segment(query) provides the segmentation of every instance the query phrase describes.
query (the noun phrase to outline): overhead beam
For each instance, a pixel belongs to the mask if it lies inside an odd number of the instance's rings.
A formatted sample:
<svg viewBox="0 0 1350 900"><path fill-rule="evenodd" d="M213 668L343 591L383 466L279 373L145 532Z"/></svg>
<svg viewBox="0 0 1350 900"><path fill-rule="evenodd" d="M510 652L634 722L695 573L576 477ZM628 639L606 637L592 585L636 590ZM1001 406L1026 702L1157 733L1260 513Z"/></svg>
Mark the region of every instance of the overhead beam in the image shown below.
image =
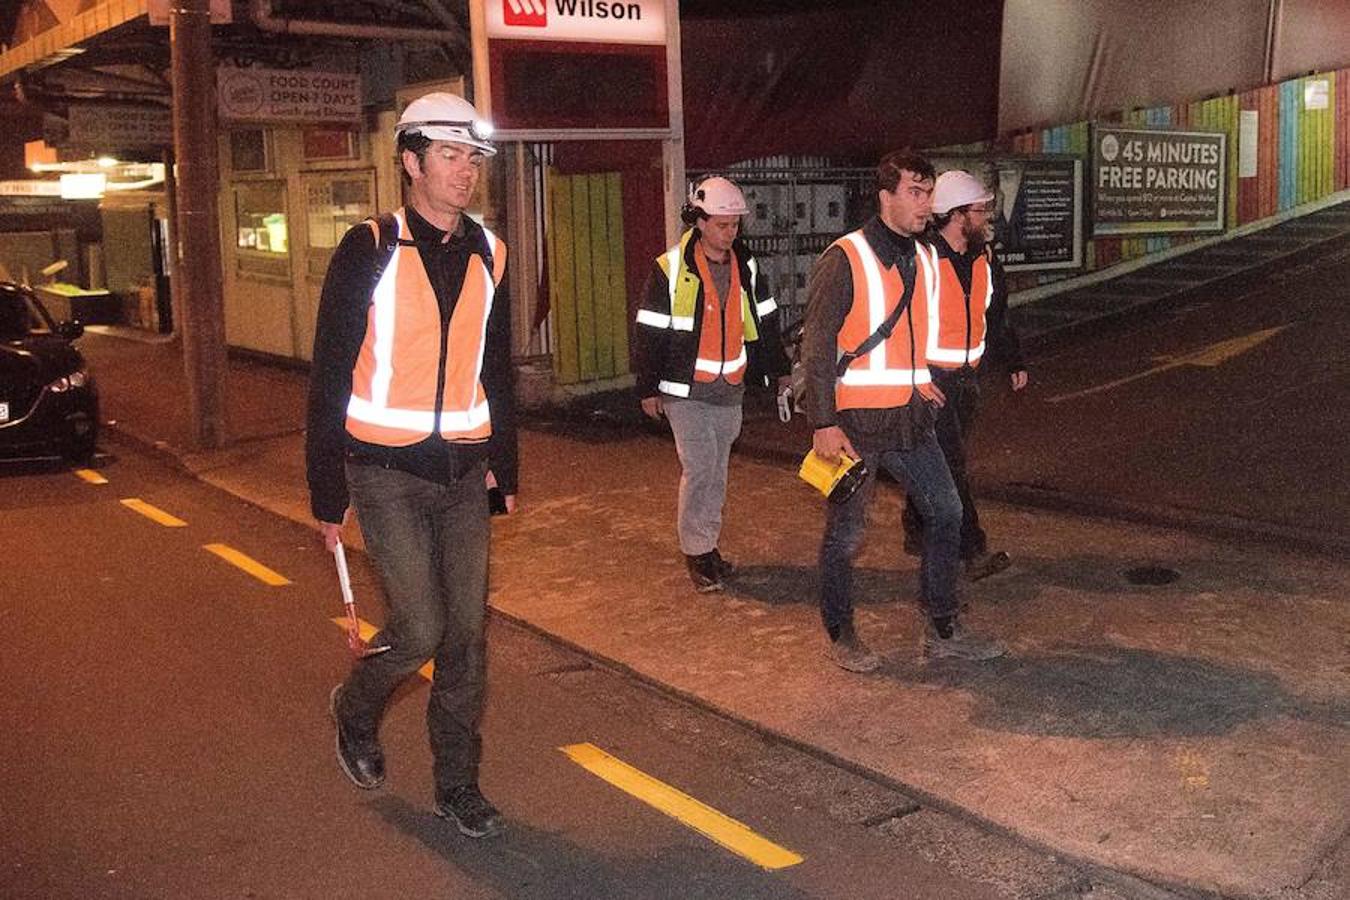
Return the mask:
<svg viewBox="0 0 1350 900"><path fill-rule="evenodd" d="M93 8L78 14L17 46L0 53L0 82L10 80L13 75L26 69L39 68L59 62L79 51L82 42L147 14L147 0L105 0Z"/></svg>

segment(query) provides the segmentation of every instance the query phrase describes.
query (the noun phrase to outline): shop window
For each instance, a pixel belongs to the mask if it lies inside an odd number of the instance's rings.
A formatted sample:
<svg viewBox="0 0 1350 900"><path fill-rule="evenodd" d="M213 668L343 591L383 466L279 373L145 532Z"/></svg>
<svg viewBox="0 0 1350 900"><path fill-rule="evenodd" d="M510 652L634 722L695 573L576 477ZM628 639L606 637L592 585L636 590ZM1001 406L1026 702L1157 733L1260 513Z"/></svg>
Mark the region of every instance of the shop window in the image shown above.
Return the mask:
<svg viewBox="0 0 1350 900"><path fill-rule="evenodd" d="M348 129L326 129L313 128L302 131L302 149L303 157L306 162L341 160L353 160L359 158L359 150L356 132Z"/></svg>
<svg viewBox="0 0 1350 900"><path fill-rule="evenodd" d="M321 278L326 270L332 252L348 229L375 213L374 174L368 171L354 172L347 171L328 174L309 174L305 180L307 204L307 245L306 264L310 276Z"/></svg>
<svg viewBox="0 0 1350 900"><path fill-rule="evenodd" d="M230 131L230 158L232 171L238 173L253 173L269 171L269 159L267 135L262 128Z"/></svg>
<svg viewBox="0 0 1350 900"><path fill-rule="evenodd" d="M285 199L286 182L280 180L236 183L234 189L236 220L236 259L240 275L258 276L267 279L289 279L289 238Z"/></svg>

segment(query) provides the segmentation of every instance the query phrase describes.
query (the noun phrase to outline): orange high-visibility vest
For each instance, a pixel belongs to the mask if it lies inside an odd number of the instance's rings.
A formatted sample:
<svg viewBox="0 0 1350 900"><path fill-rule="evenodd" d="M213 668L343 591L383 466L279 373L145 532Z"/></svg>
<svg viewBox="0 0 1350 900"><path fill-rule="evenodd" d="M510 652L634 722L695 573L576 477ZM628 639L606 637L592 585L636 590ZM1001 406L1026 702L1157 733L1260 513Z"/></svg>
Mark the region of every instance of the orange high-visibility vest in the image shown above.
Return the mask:
<svg viewBox="0 0 1350 900"><path fill-rule="evenodd" d="M450 321L444 361L445 376L437 422L436 384L440 367L442 326L439 305L416 245L398 243L372 293L364 338L353 372L352 391L347 410L346 429L354 437L365 442L394 447L414 444L436 432L450 442L481 442L491 435L489 408L481 381L486 329L496 288L505 272L506 247L495 235L483 229L493 261L491 273L482 255L471 255ZM395 212L400 241L412 241L404 209ZM380 242L378 222L369 223L378 246Z"/></svg>
<svg viewBox="0 0 1350 900"><path fill-rule="evenodd" d="M719 297L706 254L700 242L694 248L695 263L703 286L704 306L701 326L699 349L694 368L694 377L697 382L712 383L722 376L731 384L741 384L748 359L744 342L743 302L739 268L734 252L730 254L731 273L727 298Z"/></svg>
<svg viewBox="0 0 1350 900"><path fill-rule="evenodd" d="M925 355L928 324L928 306L936 288L936 252L922 242L916 242L916 284L909 307L899 318L889 338L864 355L857 358L836 382L835 394L836 408L894 408L908 404L915 386L932 382ZM837 352L842 354L854 351L883 324L903 295L904 284L898 266L884 268L860 229L837 240L834 245L841 248L849 262L853 287L853 301L837 337Z"/></svg>
<svg viewBox="0 0 1350 900"><path fill-rule="evenodd" d="M973 262L970 293L965 293L951 260L939 257L938 302L929 304L928 315L929 320L926 356L929 364L945 368L957 368L965 365L976 366L985 351L986 312L992 300L993 285L992 270L988 257L982 254Z"/></svg>

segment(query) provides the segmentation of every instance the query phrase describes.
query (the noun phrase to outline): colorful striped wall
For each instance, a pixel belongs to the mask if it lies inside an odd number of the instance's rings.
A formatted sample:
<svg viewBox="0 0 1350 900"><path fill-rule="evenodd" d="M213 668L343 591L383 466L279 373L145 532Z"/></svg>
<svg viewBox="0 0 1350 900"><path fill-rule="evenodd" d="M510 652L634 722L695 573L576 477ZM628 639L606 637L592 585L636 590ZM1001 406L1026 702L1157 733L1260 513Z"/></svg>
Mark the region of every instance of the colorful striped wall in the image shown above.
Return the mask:
<svg viewBox="0 0 1350 900"><path fill-rule="evenodd" d="M1254 222L1350 187L1350 73L1350 68L1316 74L1221 97L1132 111L1103 117L1104 121L1205 131L1224 131L1228 136L1227 176L1228 180L1227 228ZM1106 237L1087 240L1085 270L1094 270L1173 247L1197 239L1189 234L1145 237ZM1084 121L1013 135L1008 142L1016 153L1065 153L1089 157L1090 124ZM1239 178L1239 120L1243 109L1258 113L1257 175ZM1310 109L1305 99L1310 82L1329 82L1326 109ZM1014 291L1065 276L1019 272L1011 276Z"/></svg>

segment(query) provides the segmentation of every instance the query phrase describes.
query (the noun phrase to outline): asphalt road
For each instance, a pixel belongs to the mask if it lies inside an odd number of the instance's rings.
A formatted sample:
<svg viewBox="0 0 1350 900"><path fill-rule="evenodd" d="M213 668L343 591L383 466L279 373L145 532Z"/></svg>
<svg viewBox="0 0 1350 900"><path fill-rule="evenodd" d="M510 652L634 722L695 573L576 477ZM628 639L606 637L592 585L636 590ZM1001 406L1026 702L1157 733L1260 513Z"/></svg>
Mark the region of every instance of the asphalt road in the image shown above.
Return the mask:
<svg viewBox="0 0 1350 900"><path fill-rule="evenodd" d="M1240 288L1199 290L1183 299L1106 324L1097 324L1030 354L1032 387L1015 396L1000 383L986 385L986 405L974 439L973 474L986 491L1014 499L1039 491L1110 508L1128 506L1240 520L1257 532L1287 530L1350 544L1350 480L1345 477L1350 444L1343 411L1350 398L1350 318L1346 314L1346 286L1350 281L1350 244L1340 242L1314 261L1265 275Z"/></svg>
<svg viewBox="0 0 1350 900"><path fill-rule="evenodd" d="M7 788L0 806L0 894L8 898L121 897L895 897L934 898L1128 896L1036 851L919 805L899 794L673 700L508 623L493 620L483 786L509 819L509 833L498 841L470 842L430 815L430 766L422 715L427 685L415 678L392 707L382 732L391 773L385 789L368 793L352 788L334 764L326 694L348 665L331 562L313 532L232 498L123 446L94 467L108 483L92 484L62 466L4 464L0 474L0 611L6 624L0 714L0 770ZM744 824L755 835L802 860L773 870L724 848L694 828L583 768L559 748L591 744L628 766ZM224 544L289 582L268 584L204 547ZM357 598L372 620L381 616L365 559L353 558ZM183 524L169 526L146 516L166 511Z"/></svg>

